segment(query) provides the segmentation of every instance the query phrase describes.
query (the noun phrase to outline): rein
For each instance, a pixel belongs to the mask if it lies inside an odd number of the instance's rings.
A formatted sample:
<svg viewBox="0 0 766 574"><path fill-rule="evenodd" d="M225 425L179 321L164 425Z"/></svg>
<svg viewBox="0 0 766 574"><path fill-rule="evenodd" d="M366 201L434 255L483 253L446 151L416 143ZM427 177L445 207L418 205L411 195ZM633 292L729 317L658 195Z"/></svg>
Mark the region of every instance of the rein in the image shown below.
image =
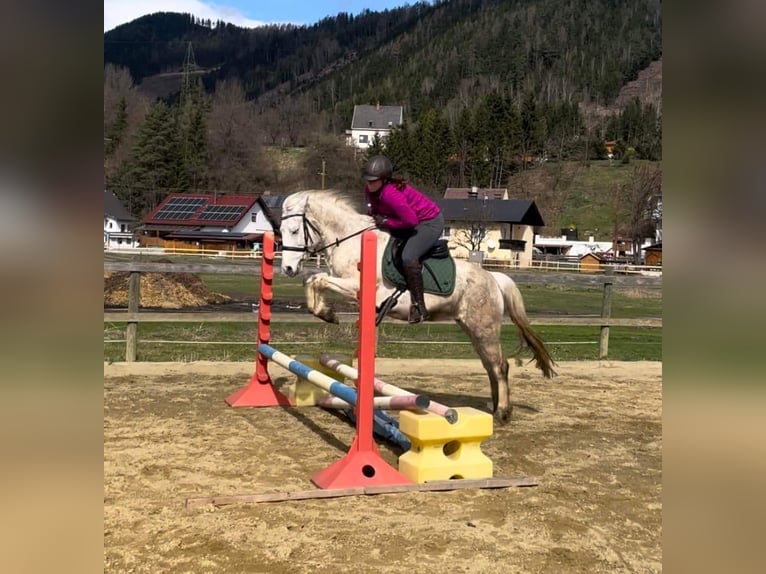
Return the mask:
<svg viewBox="0 0 766 574"><path fill-rule="evenodd" d="M337 247L343 242L359 235L365 232L377 228L374 224L341 238L336 238L335 241L317 248L309 245L312 231L316 235L320 235L317 227L306 217L305 213L297 213L282 217L282 221L293 217L302 217L302 221L304 234L304 246L300 247L294 246L282 246L282 251L294 251L307 253L312 256L320 253L332 247Z"/></svg>

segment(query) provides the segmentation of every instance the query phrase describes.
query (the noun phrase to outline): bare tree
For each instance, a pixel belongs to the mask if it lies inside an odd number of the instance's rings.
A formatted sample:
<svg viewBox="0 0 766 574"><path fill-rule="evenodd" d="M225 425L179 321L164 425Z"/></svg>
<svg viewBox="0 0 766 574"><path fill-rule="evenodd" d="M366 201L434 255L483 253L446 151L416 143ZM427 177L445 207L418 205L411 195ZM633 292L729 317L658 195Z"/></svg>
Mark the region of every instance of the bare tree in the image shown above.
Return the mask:
<svg viewBox="0 0 766 574"><path fill-rule="evenodd" d="M210 176L213 187L218 190L230 192L241 192L252 191L257 181L263 177L263 170L259 167L260 147L256 136L257 130L255 111L252 103L246 100L244 90L238 80L225 80L218 83L211 102L208 124L210 163Z"/></svg>
<svg viewBox="0 0 766 574"><path fill-rule="evenodd" d="M641 247L645 238L654 236L656 215L661 199L661 170L659 165L640 165L633 168L633 176L629 184L623 184L620 188L620 195L624 208L623 216L627 224L626 226L632 243L633 259L635 264L639 264L641 260Z"/></svg>
<svg viewBox="0 0 766 574"><path fill-rule="evenodd" d="M456 231L453 241L460 246L471 251L479 251L481 245L488 233L489 216L488 199L477 199L466 202L466 208L464 223L464 227Z"/></svg>
<svg viewBox="0 0 766 574"><path fill-rule="evenodd" d="M140 127L143 123L150 107L150 102L138 92L127 69L109 64L104 67L104 137L105 157L104 161L105 175L109 177L113 176L128 157Z"/></svg>

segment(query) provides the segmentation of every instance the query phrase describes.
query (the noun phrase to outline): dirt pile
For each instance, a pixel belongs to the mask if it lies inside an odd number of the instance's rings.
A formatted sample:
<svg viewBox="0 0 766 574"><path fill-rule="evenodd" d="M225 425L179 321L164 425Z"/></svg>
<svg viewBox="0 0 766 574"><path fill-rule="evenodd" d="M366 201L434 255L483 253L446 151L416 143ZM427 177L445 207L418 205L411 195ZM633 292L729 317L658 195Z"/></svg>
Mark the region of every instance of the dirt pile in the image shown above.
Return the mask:
<svg viewBox="0 0 766 574"><path fill-rule="evenodd" d="M140 307L151 308L179 309L187 307L197 307L212 304L221 304L231 301L231 297L209 290L197 275L190 273L142 273L140 280ZM128 307L128 296L129 272L117 272L104 274L104 305L114 307Z"/></svg>

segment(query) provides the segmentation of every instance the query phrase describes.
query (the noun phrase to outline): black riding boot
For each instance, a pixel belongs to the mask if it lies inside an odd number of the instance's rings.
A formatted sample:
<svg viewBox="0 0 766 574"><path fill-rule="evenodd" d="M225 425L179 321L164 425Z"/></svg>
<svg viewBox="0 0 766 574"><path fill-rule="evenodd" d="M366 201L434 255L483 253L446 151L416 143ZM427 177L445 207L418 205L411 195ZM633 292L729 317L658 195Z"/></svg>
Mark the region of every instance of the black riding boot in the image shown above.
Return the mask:
<svg viewBox="0 0 766 574"><path fill-rule="evenodd" d="M408 289L410 292L412 302L408 323L420 323L425 321L427 317L427 313L424 298L424 292L422 272L422 266L419 262L415 262L403 268Z"/></svg>

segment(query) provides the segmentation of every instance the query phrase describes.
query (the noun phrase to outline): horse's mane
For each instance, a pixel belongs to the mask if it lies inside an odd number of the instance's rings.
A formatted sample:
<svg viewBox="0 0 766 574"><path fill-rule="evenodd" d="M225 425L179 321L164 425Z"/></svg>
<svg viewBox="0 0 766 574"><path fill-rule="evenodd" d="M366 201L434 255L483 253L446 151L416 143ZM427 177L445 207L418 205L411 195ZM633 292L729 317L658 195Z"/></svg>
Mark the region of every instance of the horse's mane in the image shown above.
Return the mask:
<svg viewBox="0 0 766 574"><path fill-rule="evenodd" d="M365 214L361 210L362 203L360 197L352 195L348 192L337 189L328 189L326 190L305 190L296 194L304 195L308 201L312 203L318 201L327 206L334 204L346 212L351 212L361 215Z"/></svg>

